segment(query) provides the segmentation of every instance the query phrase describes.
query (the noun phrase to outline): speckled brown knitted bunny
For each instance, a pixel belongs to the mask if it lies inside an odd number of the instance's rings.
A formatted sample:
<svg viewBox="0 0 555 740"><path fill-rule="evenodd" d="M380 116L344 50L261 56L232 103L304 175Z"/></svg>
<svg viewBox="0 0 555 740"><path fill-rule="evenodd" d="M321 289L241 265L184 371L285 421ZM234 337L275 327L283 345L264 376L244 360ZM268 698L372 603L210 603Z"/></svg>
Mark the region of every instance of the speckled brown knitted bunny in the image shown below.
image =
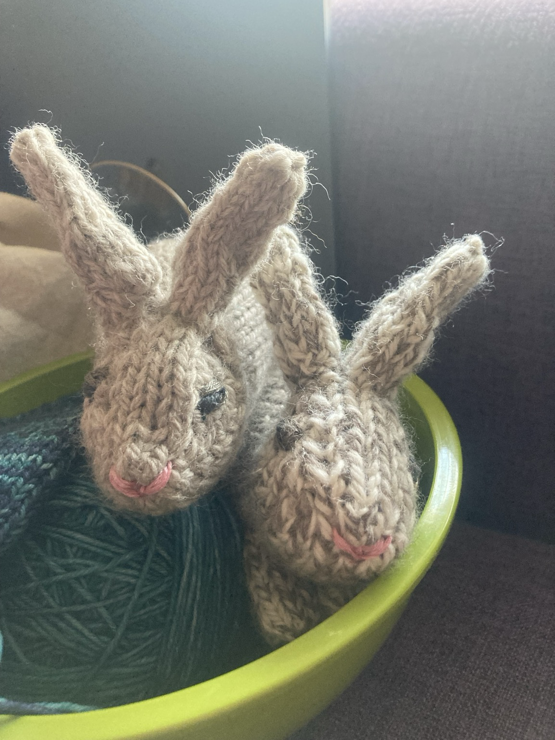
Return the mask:
<svg viewBox="0 0 555 740"><path fill-rule="evenodd" d="M274 351L290 389L286 412L258 457L255 469L243 491L242 513L249 526L246 563L250 588L264 632L275 642L290 640L339 608L406 548L415 522L416 483L408 440L397 410L396 399L400 385L427 356L436 329L461 300L487 276L489 267L481 237L471 236L444 248L424 266L377 302L356 333L349 348L343 353L336 323L314 286L312 267L292 230L280 227L275 233L269 258L253 279L253 286L274 331Z"/></svg>
<svg viewBox="0 0 555 740"><path fill-rule="evenodd" d="M190 504L227 476L233 475L247 529L245 553L247 580L262 631L273 644L293 639L344 603L405 548L414 525L416 489L409 445L395 405L400 383L425 359L438 324L489 272L481 238L474 236L448 246L378 302L360 327L348 351L343 354L336 323L315 287L312 267L289 223L306 188L305 156L275 143L245 152L229 178L217 186L183 234L143 247L107 204L71 154L61 149L49 128L38 125L15 134L11 156L33 193L57 223L65 256L87 291L98 325L95 366L88 379L81 428L97 484L114 506L147 514L162 514Z"/></svg>

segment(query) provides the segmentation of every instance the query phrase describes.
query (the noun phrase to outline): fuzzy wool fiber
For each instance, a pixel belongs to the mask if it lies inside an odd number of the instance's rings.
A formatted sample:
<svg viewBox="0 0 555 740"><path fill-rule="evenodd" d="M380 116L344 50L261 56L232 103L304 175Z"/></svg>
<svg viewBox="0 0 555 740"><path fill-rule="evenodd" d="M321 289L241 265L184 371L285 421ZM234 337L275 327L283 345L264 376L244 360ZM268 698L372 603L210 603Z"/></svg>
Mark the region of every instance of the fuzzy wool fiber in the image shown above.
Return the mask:
<svg viewBox="0 0 555 740"><path fill-rule="evenodd" d="M96 357L81 420L81 433L98 487L114 507L146 515L159 515L189 507L223 479L233 480L246 530L244 557L249 592L261 631L275 645L295 638L335 611L407 549L416 520L417 476L397 404L400 384L426 360L439 326L490 273L482 239L477 234L449 244L374 304L344 353L335 319L318 290L314 268L293 226L298 205L308 186L306 156L274 142L247 151L194 214L185 232L149 247L140 243L99 193L76 158L46 126L36 125L14 135L10 156L34 195L55 222L65 257L85 290L97 323Z"/></svg>

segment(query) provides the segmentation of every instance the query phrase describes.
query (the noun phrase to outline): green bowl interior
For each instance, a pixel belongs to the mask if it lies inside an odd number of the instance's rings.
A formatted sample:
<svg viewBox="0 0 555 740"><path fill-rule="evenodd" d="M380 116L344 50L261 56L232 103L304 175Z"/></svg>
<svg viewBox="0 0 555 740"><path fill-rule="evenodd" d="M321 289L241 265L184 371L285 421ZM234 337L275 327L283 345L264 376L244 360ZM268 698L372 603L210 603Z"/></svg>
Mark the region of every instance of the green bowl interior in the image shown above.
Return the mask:
<svg viewBox="0 0 555 740"><path fill-rule="evenodd" d="M78 714L18 717L0 716L0 739L5 740L75 740L103 740L181 738L192 740L278 740L285 737L320 711L349 684L380 647L399 617L411 593L432 563L446 536L456 509L462 474L461 452L455 428L443 404L423 381L413 375L406 383L402 396L402 412L413 433L416 455L422 467L421 490L426 501L411 543L404 556L337 613L297 640L233 671L187 689L139 703ZM0 417L11 416L78 390L91 363L91 353L82 353L34 370L0 386Z"/></svg>

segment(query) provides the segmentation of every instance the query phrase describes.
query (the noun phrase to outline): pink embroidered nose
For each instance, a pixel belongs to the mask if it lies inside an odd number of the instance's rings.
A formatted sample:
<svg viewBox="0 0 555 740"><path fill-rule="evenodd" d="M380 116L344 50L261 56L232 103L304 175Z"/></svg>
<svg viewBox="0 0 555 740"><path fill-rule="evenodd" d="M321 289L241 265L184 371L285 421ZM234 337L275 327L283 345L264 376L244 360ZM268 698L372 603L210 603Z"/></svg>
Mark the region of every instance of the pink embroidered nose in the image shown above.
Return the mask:
<svg viewBox="0 0 555 740"><path fill-rule="evenodd" d="M380 555L387 550L392 540L391 536L384 537L380 538L377 542L369 546L354 546L347 542L334 527L333 534L334 544L341 550L346 552L356 560L366 560Z"/></svg>
<svg viewBox="0 0 555 740"><path fill-rule="evenodd" d="M109 481L114 488L128 497L139 498L149 496L162 490L167 483L170 477L172 469L172 464L170 460L163 469L148 485L142 485L134 481L128 481L120 477L113 467L109 474Z"/></svg>

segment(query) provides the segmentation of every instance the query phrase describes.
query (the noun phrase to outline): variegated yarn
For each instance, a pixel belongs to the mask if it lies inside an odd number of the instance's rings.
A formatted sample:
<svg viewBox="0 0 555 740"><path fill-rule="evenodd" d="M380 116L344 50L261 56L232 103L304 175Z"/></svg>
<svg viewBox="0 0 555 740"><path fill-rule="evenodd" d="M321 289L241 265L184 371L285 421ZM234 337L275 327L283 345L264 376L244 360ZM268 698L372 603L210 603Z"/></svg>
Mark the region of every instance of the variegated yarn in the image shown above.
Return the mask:
<svg viewBox="0 0 555 740"><path fill-rule="evenodd" d="M338 608L405 549L414 526L416 483L409 446L395 403L399 385L425 359L439 324L487 275L489 267L481 239L475 235L449 245L377 303L359 329L348 351L342 355L337 325L314 284L313 269L289 223L306 186L305 156L274 143L245 152L229 178L217 186L183 235L156 243L150 251L136 241L47 128L39 125L15 134L11 157L35 195L56 221L66 257L88 292L99 326L96 362L83 412L82 434L98 484L113 505L146 514L159 514L187 506L223 477L234 478L247 528L245 566L253 604L261 629L271 643L289 641Z"/></svg>

